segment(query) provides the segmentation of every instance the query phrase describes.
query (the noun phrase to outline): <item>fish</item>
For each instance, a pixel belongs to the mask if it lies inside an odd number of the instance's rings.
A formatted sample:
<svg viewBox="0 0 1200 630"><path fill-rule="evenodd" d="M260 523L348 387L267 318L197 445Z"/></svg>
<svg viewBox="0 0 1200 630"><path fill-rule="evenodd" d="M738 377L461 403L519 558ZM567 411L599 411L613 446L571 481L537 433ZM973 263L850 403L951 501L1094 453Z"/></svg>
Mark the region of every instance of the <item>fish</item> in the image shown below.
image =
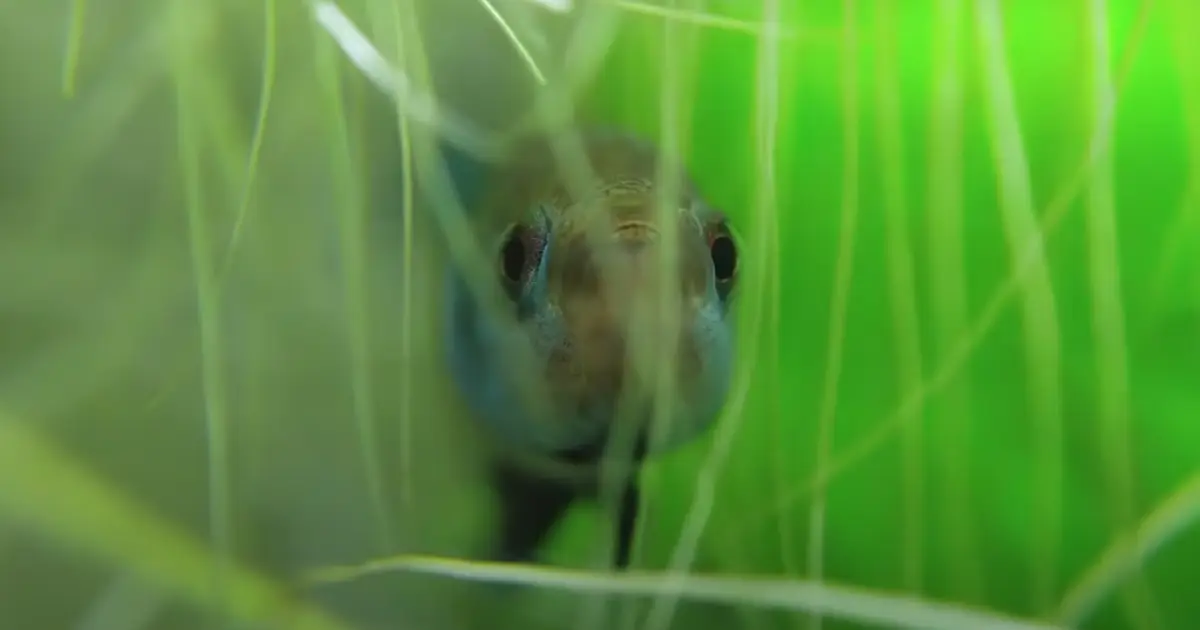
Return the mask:
<svg viewBox="0 0 1200 630"><path fill-rule="evenodd" d="M527 139L486 175L481 193L468 209L470 226L487 267L475 278L496 297L490 303L453 264L447 278L448 318L446 348L452 379L476 426L485 427L496 445L485 472L500 505L490 560L532 564L556 524L579 499L599 500L604 486L603 461L623 443L629 472L616 481L611 567L628 569L640 503L636 469L649 457L673 450L701 436L718 418L730 390L734 349L733 307L739 268L739 248L727 216L704 198L684 166L660 177L660 152L651 142L621 131L587 128L576 133L587 168L579 172L562 166L550 137ZM653 394L665 374L671 404L660 413ZM661 373L643 367L667 365Z"/></svg>

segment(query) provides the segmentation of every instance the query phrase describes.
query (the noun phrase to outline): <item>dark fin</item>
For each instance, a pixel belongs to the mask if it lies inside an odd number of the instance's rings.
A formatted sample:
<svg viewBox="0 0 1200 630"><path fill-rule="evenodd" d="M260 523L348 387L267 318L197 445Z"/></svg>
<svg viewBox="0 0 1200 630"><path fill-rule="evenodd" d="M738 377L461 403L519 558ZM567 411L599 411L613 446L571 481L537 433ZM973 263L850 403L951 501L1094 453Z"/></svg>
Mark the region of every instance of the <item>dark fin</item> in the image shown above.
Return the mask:
<svg viewBox="0 0 1200 630"><path fill-rule="evenodd" d="M627 569L631 558L633 541L638 517L640 502L640 491L635 477L631 476L625 483L617 507L614 558L614 566L616 570L623 571Z"/></svg>
<svg viewBox="0 0 1200 630"><path fill-rule="evenodd" d="M636 470L647 457L650 436L645 432L640 432L636 437L630 456L634 468L622 484L620 495L616 503L616 514L614 532L613 567L619 571L626 570L630 562L640 505L640 492ZM579 464L589 463L596 464L604 454L607 443L602 441L583 449L579 449L565 453L563 459L569 462ZM590 492L594 499L599 493L600 482L598 478Z"/></svg>
<svg viewBox="0 0 1200 630"><path fill-rule="evenodd" d="M494 555L497 560L512 562L532 562L541 546L554 526L562 517L573 501L577 498L578 490L570 485L528 473L508 464L497 464L493 470L493 483L499 496L500 506L500 531Z"/></svg>

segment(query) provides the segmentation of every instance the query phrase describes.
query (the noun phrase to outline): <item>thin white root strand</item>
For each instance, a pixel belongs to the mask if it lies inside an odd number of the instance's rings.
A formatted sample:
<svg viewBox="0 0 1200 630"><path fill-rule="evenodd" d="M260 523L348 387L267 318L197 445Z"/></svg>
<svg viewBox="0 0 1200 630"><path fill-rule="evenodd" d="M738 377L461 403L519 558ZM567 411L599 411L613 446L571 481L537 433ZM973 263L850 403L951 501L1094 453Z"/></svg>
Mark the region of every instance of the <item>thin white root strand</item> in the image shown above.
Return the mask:
<svg viewBox="0 0 1200 630"><path fill-rule="evenodd" d="M380 90L392 98L410 120L431 127L448 142L480 157L491 156L495 151L486 133L438 103L432 95L415 88L405 73L389 63L378 50L334 2L327 0L310 0L313 17L319 26L329 34L351 63Z"/></svg>
<svg viewBox="0 0 1200 630"><path fill-rule="evenodd" d="M1067 630L1064 626L1041 621L1021 619L955 604L815 582L765 577L721 577L696 575L668 576L658 573L631 571L617 575L585 571L502 563L480 562L429 556L402 556L351 567L329 567L309 573L310 584L337 583L375 573L403 571L470 581L511 584L571 591L590 595L673 596L712 603L782 609L820 614L849 621L902 630Z"/></svg>

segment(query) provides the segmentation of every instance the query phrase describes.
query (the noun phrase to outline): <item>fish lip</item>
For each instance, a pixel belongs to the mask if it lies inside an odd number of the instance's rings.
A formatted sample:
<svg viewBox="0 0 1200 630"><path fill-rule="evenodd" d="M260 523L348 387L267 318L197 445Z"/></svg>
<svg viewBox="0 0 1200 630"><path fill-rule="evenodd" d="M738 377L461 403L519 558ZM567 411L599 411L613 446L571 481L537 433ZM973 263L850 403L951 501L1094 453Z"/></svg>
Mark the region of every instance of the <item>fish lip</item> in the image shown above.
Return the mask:
<svg viewBox="0 0 1200 630"><path fill-rule="evenodd" d="M660 234L658 226L651 222L643 220L625 220L618 224L614 229L612 233L613 238L617 240L632 241L656 241Z"/></svg>

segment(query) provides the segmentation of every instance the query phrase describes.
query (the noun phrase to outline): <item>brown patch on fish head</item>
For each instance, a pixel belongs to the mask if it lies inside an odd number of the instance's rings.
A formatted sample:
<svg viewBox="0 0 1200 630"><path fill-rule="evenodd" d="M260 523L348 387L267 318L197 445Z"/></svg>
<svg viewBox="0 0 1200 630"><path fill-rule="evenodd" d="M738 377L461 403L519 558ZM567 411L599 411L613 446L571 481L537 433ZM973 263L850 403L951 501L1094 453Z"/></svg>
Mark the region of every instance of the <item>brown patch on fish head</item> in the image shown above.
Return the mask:
<svg viewBox="0 0 1200 630"><path fill-rule="evenodd" d="M583 405L613 404L621 394L652 391L646 370L629 371L669 356L679 388L685 388L700 372L699 340L694 329L697 313L707 302L712 270L703 228L686 206L659 213L655 189L645 184L610 188L600 198L576 205L563 213L552 232L547 271L548 298L561 312L566 341L552 354L548 377L561 394ZM664 238L669 229L676 235L674 255L669 260Z"/></svg>

